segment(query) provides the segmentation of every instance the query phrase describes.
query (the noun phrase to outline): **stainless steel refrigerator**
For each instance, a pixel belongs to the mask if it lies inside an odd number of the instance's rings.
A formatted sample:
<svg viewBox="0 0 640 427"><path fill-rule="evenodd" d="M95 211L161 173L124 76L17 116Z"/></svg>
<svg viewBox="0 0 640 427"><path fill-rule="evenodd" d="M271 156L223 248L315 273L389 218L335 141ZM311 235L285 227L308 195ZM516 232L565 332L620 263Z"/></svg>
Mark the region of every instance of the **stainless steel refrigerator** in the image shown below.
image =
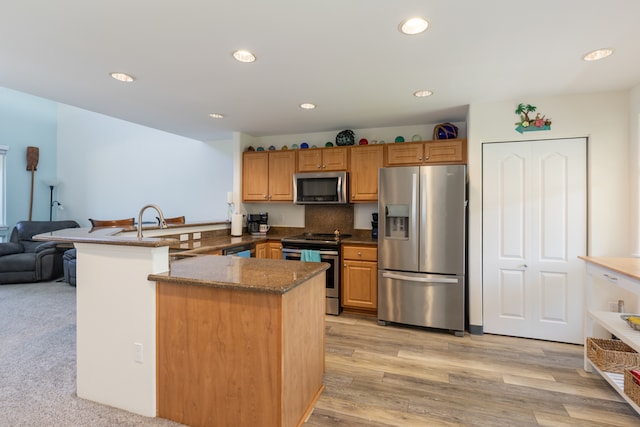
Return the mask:
<svg viewBox="0 0 640 427"><path fill-rule="evenodd" d="M381 325L390 322L452 330L457 335L463 335L465 326L465 297L467 174L465 165L435 165L426 166L382 168L379 172L379 193L378 214L379 218L378 249L378 320Z"/></svg>

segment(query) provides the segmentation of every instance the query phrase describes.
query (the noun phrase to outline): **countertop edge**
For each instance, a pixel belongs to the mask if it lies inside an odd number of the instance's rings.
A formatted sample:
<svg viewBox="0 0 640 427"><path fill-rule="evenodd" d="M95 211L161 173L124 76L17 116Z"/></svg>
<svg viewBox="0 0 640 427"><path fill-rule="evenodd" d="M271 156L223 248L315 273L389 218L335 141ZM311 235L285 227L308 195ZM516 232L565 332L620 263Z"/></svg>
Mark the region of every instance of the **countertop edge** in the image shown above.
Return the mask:
<svg viewBox="0 0 640 427"><path fill-rule="evenodd" d="M255 292L271 294L284 294L330 268L328 263L323 262L316 263L318 268L299 278L279 287L267 287L243 283L233 283L224 281L207 279L201 279L185 277L178 277L168 276L169 272L149 274L147 278L150 281L191 286L202 286L234 290L238 291Z"/></svg>
<svg viewBox="0 0 640 427"><path fill-rule="evenodd" d="M613 257L591 256L578 256L579 259L597 266L606 268L636 280L640 280L640 258L626 257Z"/></svg>

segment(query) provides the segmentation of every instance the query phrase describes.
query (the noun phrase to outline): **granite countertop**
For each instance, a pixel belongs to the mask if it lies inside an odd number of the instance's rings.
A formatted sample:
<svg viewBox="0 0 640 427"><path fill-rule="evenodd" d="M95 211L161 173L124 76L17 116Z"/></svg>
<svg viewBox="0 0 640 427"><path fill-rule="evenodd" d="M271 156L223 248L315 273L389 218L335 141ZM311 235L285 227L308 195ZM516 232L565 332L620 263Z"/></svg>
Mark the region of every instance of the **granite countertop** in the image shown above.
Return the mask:
<svg viewBox="0 0 640 427"><path fill-rule="evenodd" d="M130 236L119 236L118 233L132 230L114 227L112 228L72 228L59 230L47 233L39 234L33 237L34 240L43 241L68 242L75 243L95 243L117 245L152 247L169 246L176 243L177 239L173 239L158 237L145 237L138 239L136 235Z"/></svg>
<svg viewBox="0 0 640 427"><path fill-rule="evenodd" d="M168 246L171 251L187 254L191 251L195 256L198 252L207 251L213 251L247 243L260 243L270 241L278 241L285 237L302 233L305 229L297 228L272 228L266 235L256 236L245 233L241 236L236 237L225 234L213 237L204 237L198 240L182 241L172 236L144 237L140 239L130 233L136 229L131 227L127 228L107 227L109 228L73 228L44 233L34 236L34 240L63 242L64 243L93 243L117 245L155 247ZM371 238L371 230L356 230L351 237L344 239L342 243L377 245L377 240ZM192 223L188 224L169 225L168 230L175 230L177 235L182 228L209 224ZM158 227L143 227L143 230L158 229ZM122 232L130 232L125 235L118 235Z"/></svg>
<svg viewBox="0 0 640 427"><path fill-rule="evenodd" d="M148 275L149 280L167 283L177 284L207 286L246 291L283 294L328 269L330 264L322 262L303 262L267 259L246 258L231 256L202 255L195 257L178 260L171 262L169 272Z"/></svg>

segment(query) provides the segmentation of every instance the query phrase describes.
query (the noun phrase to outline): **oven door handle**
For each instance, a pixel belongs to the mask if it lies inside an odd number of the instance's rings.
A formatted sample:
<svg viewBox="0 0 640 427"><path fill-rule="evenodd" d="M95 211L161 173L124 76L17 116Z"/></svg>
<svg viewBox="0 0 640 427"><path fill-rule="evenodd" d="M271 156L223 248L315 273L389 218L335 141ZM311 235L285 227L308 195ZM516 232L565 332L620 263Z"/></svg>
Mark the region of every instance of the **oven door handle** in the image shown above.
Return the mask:
<svg viewBox="0 0 640 427"><path fill-rule="evenodd" d="M283 248L282 251L283 254L301 254L303 250L297 249L291 249ZM333 251L319 250L320 255L331 256L337 256L340 254L336 251Z"/></svg>

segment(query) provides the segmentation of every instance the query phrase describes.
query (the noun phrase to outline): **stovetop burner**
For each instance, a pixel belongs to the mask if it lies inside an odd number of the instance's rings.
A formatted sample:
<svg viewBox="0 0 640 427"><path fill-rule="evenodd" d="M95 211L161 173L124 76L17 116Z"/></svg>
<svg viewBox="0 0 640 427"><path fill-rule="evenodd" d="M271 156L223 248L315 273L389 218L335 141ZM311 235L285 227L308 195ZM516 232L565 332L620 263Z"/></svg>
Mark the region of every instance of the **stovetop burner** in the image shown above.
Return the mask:
<svg viewBox="0 0 640 427"><path fill-rule="evenodd" d="M285 247L291 244L302 244L306 243L311 244L322 244L334 246L338 246L341 240L352 236L350 234L330 233L303 233L298 235L283 238L281 241Z"/></svg>

